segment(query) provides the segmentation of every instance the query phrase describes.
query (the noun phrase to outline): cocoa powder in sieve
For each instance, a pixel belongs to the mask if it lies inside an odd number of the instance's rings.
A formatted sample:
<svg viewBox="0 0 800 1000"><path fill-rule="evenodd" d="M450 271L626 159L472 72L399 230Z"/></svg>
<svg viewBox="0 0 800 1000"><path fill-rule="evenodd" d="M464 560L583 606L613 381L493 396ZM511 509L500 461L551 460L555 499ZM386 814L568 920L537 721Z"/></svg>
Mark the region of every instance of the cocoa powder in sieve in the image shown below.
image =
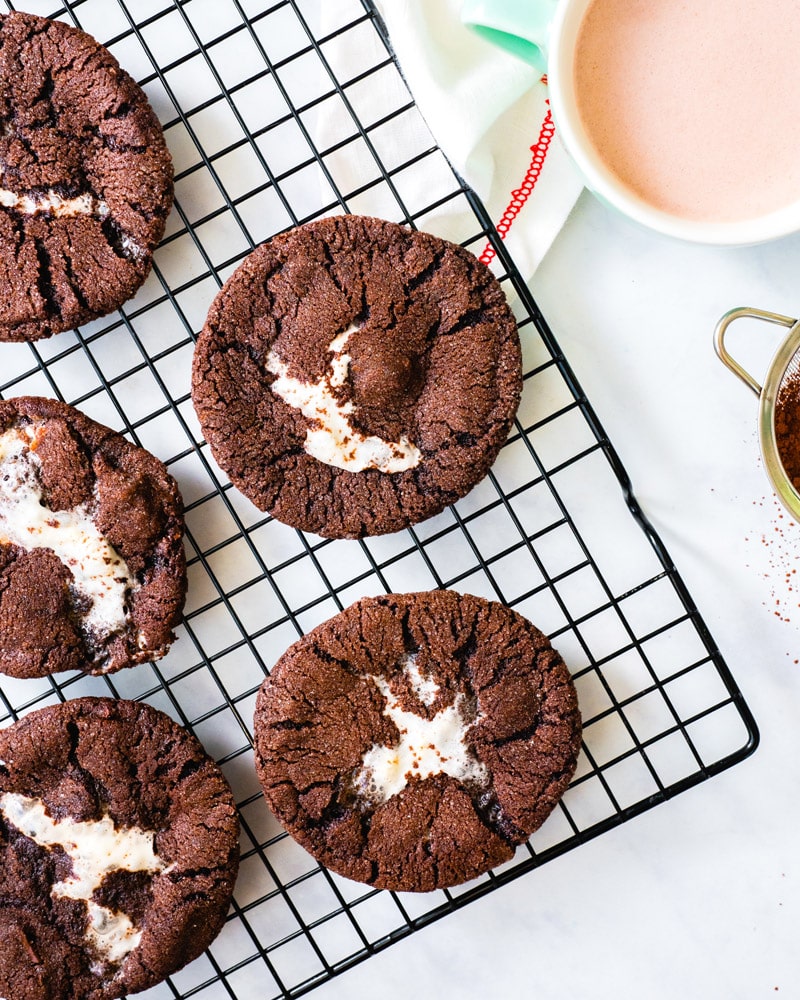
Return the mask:
<svg viewBox="0 0 800 1000"><path fill-rule="evenodd" d="M794 375L785 378L781 384L776 401L774 421L777 450L786 475L800 493L800 378Z"/></svg>

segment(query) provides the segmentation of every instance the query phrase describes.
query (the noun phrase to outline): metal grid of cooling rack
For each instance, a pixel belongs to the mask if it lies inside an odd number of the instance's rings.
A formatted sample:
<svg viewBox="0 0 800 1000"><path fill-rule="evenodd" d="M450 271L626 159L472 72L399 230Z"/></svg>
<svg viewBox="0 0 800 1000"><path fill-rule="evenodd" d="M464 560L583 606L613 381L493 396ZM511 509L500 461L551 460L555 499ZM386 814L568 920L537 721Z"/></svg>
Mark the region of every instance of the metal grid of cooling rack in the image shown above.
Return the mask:
<svg viewBox="0 0 800 1000"><path fill-rule="evenodd" d="M176 166L176 205L151 275L141 292L117 314L36 345L0 345L0 395L56 395L129 436L161 457L179 482L186 502L190 589L179 640L164 660L103 679L69 675L33 681L4 680L0 686L0 724L55 700L93 693L145 699L192 729L221 764L234 789L242 818L242 867L229 920L208 954L144 996L248 999L298 996L394 941L733 764L755 749L758 736L752 719L664 548L643 517L615 453L478 201L455 177L415 109L369 0L28 0L17 5L0 0L0 7L64 18L95 34L144 86L163 124ZM203 443L188 394L193 341L219 286L253 246L288 226L341 210L363 212L424 228L480 251L491 244L497 274L515 305L523 343L526 384L516 425L490 476L459 504L411 531L359 542L328 541L293 531L256 510L231 487ZM584 747L576 777L556 812L509 864L459 889L420 895L392 894L349 882L322 869L281 831L260 797L251 755L252 709L264 673L297 636L365 594L447 586L505 601L548 632L573 669L585 724Z"/></svg>

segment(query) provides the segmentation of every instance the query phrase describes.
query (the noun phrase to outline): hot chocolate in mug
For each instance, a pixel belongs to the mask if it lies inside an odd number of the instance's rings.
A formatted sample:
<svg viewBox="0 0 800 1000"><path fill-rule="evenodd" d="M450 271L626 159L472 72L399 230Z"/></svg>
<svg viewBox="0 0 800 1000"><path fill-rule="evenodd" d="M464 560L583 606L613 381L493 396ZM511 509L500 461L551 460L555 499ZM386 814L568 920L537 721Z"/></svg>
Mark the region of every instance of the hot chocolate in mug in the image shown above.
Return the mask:
<svg viewBox="0 0 800 1000"><path fill-rule="evenodd" d="M553 117L561 139L591 188L601 199L643 225L683 240L716 245L742 245L762 242L800 230L800 74L795 70L800 43L800 4L792 0L462 0L462 22L547 73Z"/></svg>

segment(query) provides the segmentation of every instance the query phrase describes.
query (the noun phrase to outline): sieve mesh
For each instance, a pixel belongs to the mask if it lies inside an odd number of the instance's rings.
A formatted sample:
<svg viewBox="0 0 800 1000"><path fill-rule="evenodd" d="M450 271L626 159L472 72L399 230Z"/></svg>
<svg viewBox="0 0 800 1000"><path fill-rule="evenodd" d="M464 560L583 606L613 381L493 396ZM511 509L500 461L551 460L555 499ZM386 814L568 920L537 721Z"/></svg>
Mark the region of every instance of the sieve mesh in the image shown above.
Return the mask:
<svg viewBox="0 0 800 1000"><path fill-rule="evenodd" d="M390 944L555 858L701 782L746 756L758 743L753 719L663 544L644 517L615 451L482 206L451 170L412 102L370 3L351 0L26 0L24 10L65 19L95 34L143 85L159 115L176 165L176 204L150 277L136 297L113 315L35 345L0 345L0 392L4 397L31 393L60 397L158 454L178 481L186 501L189 597L178 640L164 660L104 678L62 675L37 681L0 681L0 725L54 701L91 693L145 699L191 729L217 760L233 785L242 822L242 864L229 921L206 955L143 997L254 1000L299 996ZM454 507L407 532L355 542L333 542L293 531L255 509L232 487L203 442L188 395L193 343L216 291L254 245L291 225L344 210L375 214L459 241L478 254L491 245L494 271L514 304L523 345L525 390L515 426L489 477ZM506 602L547 632L573 669L585 726L583 751L575 778L559 808L510 863L460 888L417 896L377 891L331 875L286 836L265 807L254 775L251 744L253 706L259 685L274 661L296 637L364 594L450 587Z"/></svg>
<svg viewBox="0 0 800 1000"><path fill-rule="evenodd" d="M800 347L793 355L780 378L777 394L779 401L794 391L798 383L800 383Z"/></svg>

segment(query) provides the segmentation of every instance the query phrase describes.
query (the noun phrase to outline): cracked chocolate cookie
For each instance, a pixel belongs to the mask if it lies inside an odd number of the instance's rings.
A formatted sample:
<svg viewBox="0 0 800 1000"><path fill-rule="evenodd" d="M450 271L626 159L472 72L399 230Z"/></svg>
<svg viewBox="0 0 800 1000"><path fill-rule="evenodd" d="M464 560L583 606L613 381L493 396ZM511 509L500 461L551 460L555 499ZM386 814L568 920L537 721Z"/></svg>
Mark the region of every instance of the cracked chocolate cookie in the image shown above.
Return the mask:
<svg viewBox="0 0 800 1000"><path fill-rule="evenodd" d="M0 672L19 677L35 677L69 669L98 674L162 657L174 638L173 630L180 620L186 588L182 503L177 485L158 458L64 403L39 397L20 397L0 402Z"/></svg>
<svg viewBox="0 0 800 1000"><path fill-rule="evenodd" d="M362 599L288 648L260 689L255 712L256 767L267 803L291 835L324 865L343 875L378 887L402 891L426 891L462 883L507 860L551 812L572 778L580 746L581 723L574 686L567 667L544 635L527 620L501 604L448 590Z"/></svg>
<svg viewBox="0 0 800 1000"><path fill-rule="evenodd" d="M509 432L522 390L520 345L515 321L499 284L488 269L467 250L431 235L371 217L345 216L322 219L280 235L255 250L227 282L213 303L196 349L193 368L193 402L213 455L235 484L255 505L294 527L331 537L359 537L394 531L423 520L465 495L487 472Z"/></svg>
<svg viewBox="0 0 800 1000"><path fill-rule="evenodd" d="M0 341L36 341L113 311L136 292L149 273L153 250L160 241L173 197L172 164L159 123L141 88L94 38L69 25L24 13L0 14L0 278L5 292L0 303Z"/></svg>
<svg viewBox="0 0 800 1000"><path fill-rule="evenodd" d="M238 822L231 790L219 769L195 738L164 714L147 705L102 698L83 698L34 711L0 733L0 995L13 1000L108 1000L151 987L199 955L221 930L229 904L238 866Z"/></svg>

